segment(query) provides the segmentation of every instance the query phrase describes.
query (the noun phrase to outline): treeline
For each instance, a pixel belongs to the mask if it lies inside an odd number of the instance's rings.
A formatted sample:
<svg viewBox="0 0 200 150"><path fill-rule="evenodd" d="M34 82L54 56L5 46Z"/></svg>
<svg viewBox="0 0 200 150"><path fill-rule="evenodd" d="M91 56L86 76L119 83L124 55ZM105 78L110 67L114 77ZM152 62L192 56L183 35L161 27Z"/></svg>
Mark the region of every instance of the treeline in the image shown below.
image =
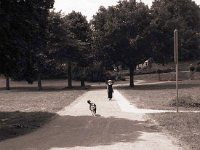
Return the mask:
<svg viewBox="0 0 200 150"><path fill-rule="evenodd" d="M200 7L191 0L183 0L179 1L175 0L155 0L150 8L142 2L136 2L135 0L121 1L115 6L107 7L109 8L100 7L98 11L90 22L87 21L85 16L78 12L74 11L67 15L60 12L56 12L52 9L55 0L0 0L0 74L3 74L7 80L7 89L9 89L9 78L20 80L25 80L32 84L36 79L38 82L38 89L42 89L41 79L45 77L50 78L66 77L68 80L68 87L72 87L72 79L76 79L81 81L81 86L85 85L84 80L90 80L94 81L103 80L107 76L106 70L112 69L113 65L122 65L130 69L130 86L134 86L134 71L137 65L152 57L156 62L164 64L173 60L173 37L174 29L178 29L179 33L179 59L184 61L198 59L200 58Z"/></svg>

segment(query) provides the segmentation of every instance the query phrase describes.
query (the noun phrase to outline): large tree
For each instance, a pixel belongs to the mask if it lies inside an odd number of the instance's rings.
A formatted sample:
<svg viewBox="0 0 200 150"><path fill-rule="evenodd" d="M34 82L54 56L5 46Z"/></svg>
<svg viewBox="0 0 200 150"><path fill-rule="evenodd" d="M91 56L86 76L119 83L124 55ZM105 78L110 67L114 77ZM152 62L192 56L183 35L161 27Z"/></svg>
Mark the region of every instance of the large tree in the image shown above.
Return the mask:
<svg viewBox="0 0 200 150"><path fill-rule="evenodd" d="M21 34L27 35L25 31L25 33L21 32L22 30L26 31L26 26L21 25L26 22L24 22L24 18L23 16L19 17L21 13L20 13L22 8L23 8L18 1L14 0L8 1L4 0L0 0L0 22L1 20L0 29L0 74L3 74L6 78L6 89L10 89L9 83L9 79L16 70L17 68L17 60L19 56L20 50L20 48L24 50L27 45L26 41L25 43L25 37Z"/></svg>
<svg viewBox="0 0 200 150"><path fill-rule="evenodd" d="M76 39L74 34L68 29L68 22L67 22L65 17L64 16L61 12L56 12L52 11L49 18L49 25L50 39L49 48L51 56L59 63L62 65L68 65L68 87L72 87L72 78L71 74L72 66L72 62L76 61L78 57L79 53L78 54L79 45L80 45L78 40Z"/></svg>
<svg viewBox="0 0 200 150"><path fill-rule="evenodd" d="M72 11L72 12L64 17L64 21L69 31L75 36L74 38L79 41L79 45L77 51L77 58L74 58L77 60L73 60L77 63L77 67L79 67L79 74L81 82L81 86L85 86L84 79L85 81L85 67L89 65L89 60L91 56L90 54L91 50L90 49L91 35L91 31L89 23L87 21L85 16L84 16L79 12Z"/></svg>
<svg viewBox="0 0 200 150"><path fill-rule="evenodd" d="M196 59L200 57L200 51L199 46L200 40L199 36L200 28L200 7L194 2L190 0L183 0L179 1L175 0L167 1L169 0L155 0L151 8L151 15L152 17L151 26L149 30L149 35L151 36L151 40L154 60L160 63L164 64L172 60L173 60L173 34L175 29L178 29L179 33L179 42L180 60L187 60Z"/></svg>
<svg viewBox="0 0 200 150"><path fill-rule="evenodd" d="M99 51L103 51L103 53L99 52L105 57L109 58L110 61L114 63L120 62L124 64L129 67L130 73L130 86L134 86L134 80L133 78L134 74L134 70L137 64L141 63L147 56L145 53L147 46L145 41L146 37L147 28L150 22L150 18L148 6L144 5L144 3L138 3L132 0L128 1L122 1L117 5L104 10L102 7L92 21L93 29L95 33L94 39L98 39L95 44L99 45ZM102 24L103 28L99 25Z"/></svg>
<svg viewBox="0 0 200 150"><path fill-rule="evenodd" d="M29 1L24 1L26 2L25 4L27 8L27 15L30 21L30 30L31 40L29 42L28 56L29 54L31 59L29 60L32 65L31 65L35 72L38 79L38 87L40 91L42 89L41 80L41 76L43 72L46 57L47 53L46 51L48 39L47 40L48 34L48 23L49 9L53 8L54 0L39 0L35 1L31 0Z"/></svg>
<svg viewBox="0 0 200 150"><path fill-rule="evenodd" d="M1 58L7 58L5 59L1 59L1 73L9 77L15 77L18 72L22 72L22 76L29 81L27 76L30 74L32 77L32 73L35 69L40 75L41 69L39 62L41 62L42 55L44 55L44 51L46 46L47 22L48 15L49 9L53 7L54 0L9 0L11 1L4 0L0 0L0 12L2 24L0 25L1 43ZM38 85L41 90L41 81L39 79Z"/></svg>

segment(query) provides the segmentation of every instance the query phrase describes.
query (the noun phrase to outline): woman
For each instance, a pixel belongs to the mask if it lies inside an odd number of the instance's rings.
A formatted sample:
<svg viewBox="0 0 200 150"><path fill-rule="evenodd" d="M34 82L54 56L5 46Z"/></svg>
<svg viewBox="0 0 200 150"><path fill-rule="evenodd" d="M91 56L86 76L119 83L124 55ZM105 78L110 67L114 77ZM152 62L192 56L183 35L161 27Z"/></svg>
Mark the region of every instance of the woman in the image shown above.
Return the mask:
<svg viewBox="0 0 200 150"><path fill-rule="evenodd" d="M110 101L112 98L112 93L114 92L112 86L113 82L112 84L112 80L108 80L107 87L108 97Z"/></svg>

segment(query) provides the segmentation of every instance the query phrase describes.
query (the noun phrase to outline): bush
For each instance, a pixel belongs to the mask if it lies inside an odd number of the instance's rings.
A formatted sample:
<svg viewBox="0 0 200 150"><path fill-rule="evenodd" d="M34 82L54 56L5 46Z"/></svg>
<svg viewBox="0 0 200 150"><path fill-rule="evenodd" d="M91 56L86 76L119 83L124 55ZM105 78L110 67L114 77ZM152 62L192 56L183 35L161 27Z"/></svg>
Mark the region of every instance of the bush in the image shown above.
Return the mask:
<svg viewBox="0 0 200 150"><path fill-rule="evenodd" d="M88 68L86 72L87 72L86 75L86 80L89 81L96 82L105 81L106 79L106 74L103 69L94 67L90 68Z"/></svg>
<svg viewBox="0 0 200 150"><path fill-rule="evenodd" d="M141 70L137 70L135 73L135 75L150 74L159 73L157 74L164 73L168 73L173 71L173 69L168 68L166 69L151 69Z"/></svg>
<svg viewBox="0 0 200 150"><path fill-rule="evenodd" d="M118 81L126 81L126 78L124 76L120 75L119 77L118 75Z"/></svg>
<svg viewBox="0 0 200 150"><path fill-rule="evenodd" d="M157 73L156 72L156 70L154 69L148 69L144 70L140 69L142 70L137 70L135 71L135 75L149 74Z"/></svg>
<svg viewBox="0 0 200 150"><path fill-rule="evenodd" d="M195 67L194 66L190 66L189 69L191 72L195 71Z"/></svg>
<svg viewBox="0 0 200 150"><path fill-rule="evenodd" d="M73 79L78 80L84 79L86 81L97 82L101 81L105 81L106 79L106 74L104 70L100 65L101 64L95 64L93 65L92 65L88 67L83 70L81 67L77 66L74 67L72 71L72 75Z"/></svg>
<svg viewBox="0 0 200 150"><path fill-rule="evenodd" d="M199 64L196 68L196 72L200 72L200 66Z"/></svg>

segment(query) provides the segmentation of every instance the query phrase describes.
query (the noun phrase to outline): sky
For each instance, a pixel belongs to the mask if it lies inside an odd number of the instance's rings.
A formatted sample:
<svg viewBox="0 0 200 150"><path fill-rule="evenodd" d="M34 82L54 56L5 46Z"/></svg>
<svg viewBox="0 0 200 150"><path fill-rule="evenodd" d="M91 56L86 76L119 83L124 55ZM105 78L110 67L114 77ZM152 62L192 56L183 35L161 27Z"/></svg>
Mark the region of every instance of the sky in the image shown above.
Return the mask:
<svg viewBox="0 0 200 150"><path fill-rule="evenodd" d="M60 11L61 9L63 13L66 14L67 14L73 11L73 10L77 12L81 12L82 14L82 15L86 16L88 21L91 20L93 15L95 15L98 10L100 6L102 6L106 7L116 5L119 0L55 0L55 4L54 5L55 11ZM151 6L153 0L141 0L141 1L150 6ZM192 0L196 2L196 4L200 5L200 0Z"/></svg>

